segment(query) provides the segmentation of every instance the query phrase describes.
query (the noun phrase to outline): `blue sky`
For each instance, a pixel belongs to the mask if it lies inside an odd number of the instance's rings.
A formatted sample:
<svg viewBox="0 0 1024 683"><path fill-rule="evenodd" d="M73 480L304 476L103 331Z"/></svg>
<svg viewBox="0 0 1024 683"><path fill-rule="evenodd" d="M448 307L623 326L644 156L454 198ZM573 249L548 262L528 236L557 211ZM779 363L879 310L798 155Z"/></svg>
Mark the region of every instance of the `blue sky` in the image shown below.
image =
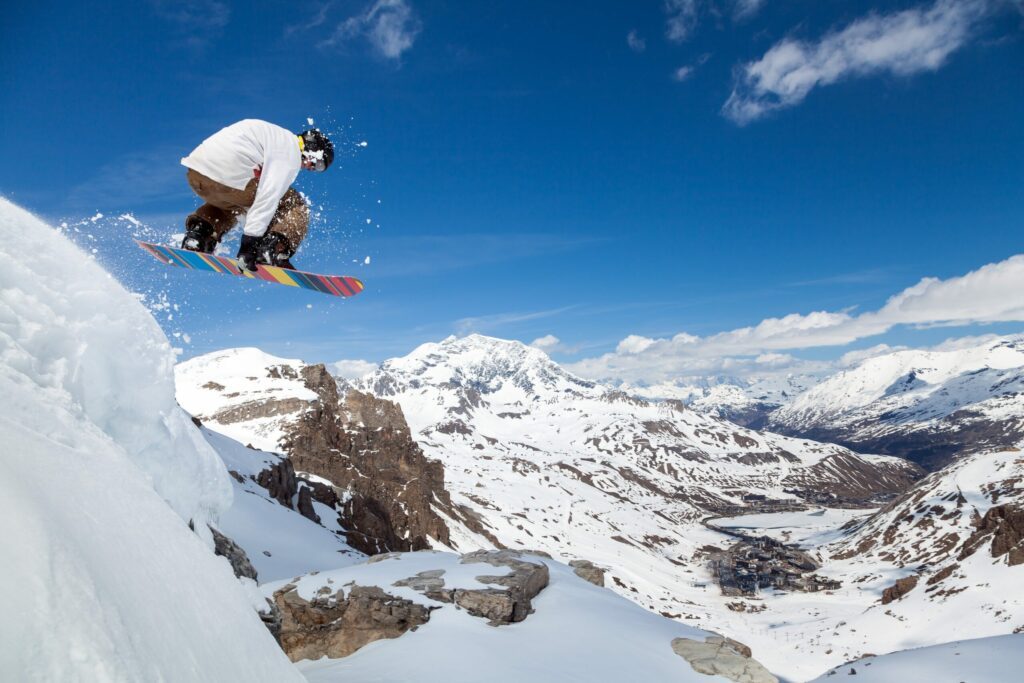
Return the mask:
<svg viewBox="0 0 1024 683"><path fill-rule="evenodd" d="M476 332L533 342L598 377L628 366L619 379L654 382L669 373L716 371L724 358L828 359L881 343L923 345L960 335L1021 331L1022 312L1012 299L1024 226L1024 13L1014 0L903 2L702 0L596 3L483 3L404 0L239 3L191 0L112 3L105 13L78 2L22 3L7 9L0 44L4 125L0 127L0 194L60 224L159 310L158 317L188 355L243 344L310 361L381 360L449 335ZM167 269L136 250L127 238L136 234L167 242L195 204L178 160L221 126L251 116L300 130L310 117L339 141L338 162L327 173L298 181L319 208L310 236L295 262L304 269L360 276L368 289L352 301ZM927 276L949 286L916 294L913 307L882 307ZM945 310L953 291L977 303L976 310ZM116 218L130 213L144 228ZM811 328L837 334L793 334Z"/></svg>

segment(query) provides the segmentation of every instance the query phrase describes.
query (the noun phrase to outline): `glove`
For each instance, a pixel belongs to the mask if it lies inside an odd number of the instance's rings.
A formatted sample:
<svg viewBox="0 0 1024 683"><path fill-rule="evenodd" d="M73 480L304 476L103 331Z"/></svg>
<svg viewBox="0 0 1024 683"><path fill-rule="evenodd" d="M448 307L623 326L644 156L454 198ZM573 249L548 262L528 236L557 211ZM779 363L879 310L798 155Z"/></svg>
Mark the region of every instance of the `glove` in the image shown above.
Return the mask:
<svg viewBox="0 0 1024 683"><path fill-rule="evenodd" d="M237 255L238 268L252 272L256 271L256 263L257 255L262 238L247 235L243 235Z"/></svg>

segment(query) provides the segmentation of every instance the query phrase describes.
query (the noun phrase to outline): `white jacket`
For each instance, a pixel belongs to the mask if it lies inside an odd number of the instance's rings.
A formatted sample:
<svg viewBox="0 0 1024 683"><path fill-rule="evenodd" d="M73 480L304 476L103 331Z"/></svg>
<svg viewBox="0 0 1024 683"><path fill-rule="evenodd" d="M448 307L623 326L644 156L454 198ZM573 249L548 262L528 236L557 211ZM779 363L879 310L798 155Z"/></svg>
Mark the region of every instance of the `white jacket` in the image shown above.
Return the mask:
<svg viewBox="0 0 1024 683"><path fill-rule="evenodd" d="M244 230L246 235L257 237L265 234L281 198L295 180L301 167L301 154L297 135L283 128L261 120L246 119L226 127L206 139L188 156L180 160L183 165L231 188L243 190L254 177L259 178L255 200L246 215Z"/></svg>

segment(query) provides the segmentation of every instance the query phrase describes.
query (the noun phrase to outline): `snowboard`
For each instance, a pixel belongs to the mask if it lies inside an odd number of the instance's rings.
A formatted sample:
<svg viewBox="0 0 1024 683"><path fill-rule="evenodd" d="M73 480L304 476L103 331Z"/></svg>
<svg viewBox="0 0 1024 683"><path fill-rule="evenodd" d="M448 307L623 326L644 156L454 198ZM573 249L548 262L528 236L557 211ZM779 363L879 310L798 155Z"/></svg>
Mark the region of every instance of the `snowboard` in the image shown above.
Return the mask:
<svg viewBox="0 0 1024 683"><path fill-rule="evenodd" d="M139 246L163 263L188 269L226 274L311 290L334 296L347 297L354 296L363 290L364 286L360 280L354 277L325 275L287 269L274 266L258 265L254 273L239 268L235 259L229 257L206 253L192 251L135 240Z"/></svg>

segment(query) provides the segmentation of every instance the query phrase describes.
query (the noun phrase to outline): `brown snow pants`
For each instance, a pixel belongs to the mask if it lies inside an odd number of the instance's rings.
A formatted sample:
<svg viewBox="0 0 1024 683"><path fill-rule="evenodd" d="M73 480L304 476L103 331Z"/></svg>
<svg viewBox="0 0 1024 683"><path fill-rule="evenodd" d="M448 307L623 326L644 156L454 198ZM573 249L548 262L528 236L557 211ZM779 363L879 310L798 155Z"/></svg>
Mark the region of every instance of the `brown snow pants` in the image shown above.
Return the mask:
<svg viewBox="0 0 1024 683"><path fill-rule="evenodd" d="M252 205L255 199L258 181L256 178L250 181L244 190L238 190L215 181L190 168L186 175L188 183L192 189L205 203L196 209L193 214L209 222L213 227L217 242L236 225L239 216L245 213ZM278 232L288 239L292 249L296 250L305 237L308 229L309 215L309 207L299 193L293 188L289 188L282 197L268 228L268 232Z"/></svg>

